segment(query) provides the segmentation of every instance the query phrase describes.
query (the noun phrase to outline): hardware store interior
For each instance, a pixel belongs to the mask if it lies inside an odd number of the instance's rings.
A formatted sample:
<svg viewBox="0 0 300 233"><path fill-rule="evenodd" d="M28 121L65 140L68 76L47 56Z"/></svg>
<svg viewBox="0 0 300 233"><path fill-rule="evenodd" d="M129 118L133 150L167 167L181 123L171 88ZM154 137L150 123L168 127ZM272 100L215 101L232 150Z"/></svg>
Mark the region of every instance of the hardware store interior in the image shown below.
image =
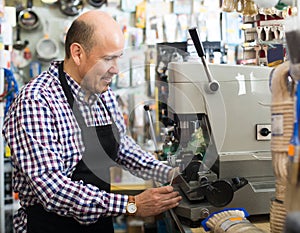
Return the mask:
<svg viewBox="0 0 300 233"><path fill-rule="evenodd" d="M124 51L118 62L119 72L113 77L110 87L115 92L124 120L128 136L133 138L143 150L149 152L157 159L177 172L167 184L163 184L153 180L145 180L118 166L110 167L110 181L112 193L134 196L146 190L166 185L172 185L182 198L177 206L154 216L141 217L122 214L113 217L114 232L124 233L201 232L299 232L300 226L300 191L297 180L300 176L298 148L299 143L298 122L300 112L297 83L300 78L300 52L296 53L300 37L300 15L297 11L300 0L113 0L0 0L0 79L1 105L0 125L1 131L8 108L23 87L45 70L53 60L63 60L65 56L65 39L72 22L80 15L93 10L106 11L120 25L125 41ZM14 190L12 156L10 148L1 133L0 141L0 233L15 233L13 225L14 215L20 207L19 193ZM30 20L26 19L28 13L35 18Z"/></svg>

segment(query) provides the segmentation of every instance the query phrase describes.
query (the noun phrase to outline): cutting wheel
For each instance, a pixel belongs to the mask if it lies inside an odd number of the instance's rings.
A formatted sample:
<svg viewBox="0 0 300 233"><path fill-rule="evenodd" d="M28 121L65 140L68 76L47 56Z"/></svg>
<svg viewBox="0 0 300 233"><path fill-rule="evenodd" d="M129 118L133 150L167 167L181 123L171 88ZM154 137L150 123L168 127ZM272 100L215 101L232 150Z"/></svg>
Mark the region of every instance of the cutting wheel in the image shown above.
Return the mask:
<svg viewBox="0 0 300 233"><path fill-rule="evenodd" d="M230 182L223 180L219 180L212 182L205 190L205 196L209 203L217 207L221 207L225 206L230 203L233 198L234 192L234 191Z"/></svg>

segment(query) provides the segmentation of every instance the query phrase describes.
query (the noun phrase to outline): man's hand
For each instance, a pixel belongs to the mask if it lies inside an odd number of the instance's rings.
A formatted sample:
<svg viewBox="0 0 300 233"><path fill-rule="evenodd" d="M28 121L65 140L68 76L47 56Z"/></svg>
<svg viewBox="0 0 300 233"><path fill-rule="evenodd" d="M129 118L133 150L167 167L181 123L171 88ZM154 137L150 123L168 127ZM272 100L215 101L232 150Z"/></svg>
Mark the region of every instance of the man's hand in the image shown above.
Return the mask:
<svg viewBox="0 0 300 233"><path fill-rule="evenodd" d="M163 212L173 208L179 205L179 203L182 198L179 194L178 192L174 191L174 190L172 186L165 186L161 187L148 189L141 193L135 196L135 200L137 207L136 217L137 216L144 217L153 216L157 215Z"/></svg>

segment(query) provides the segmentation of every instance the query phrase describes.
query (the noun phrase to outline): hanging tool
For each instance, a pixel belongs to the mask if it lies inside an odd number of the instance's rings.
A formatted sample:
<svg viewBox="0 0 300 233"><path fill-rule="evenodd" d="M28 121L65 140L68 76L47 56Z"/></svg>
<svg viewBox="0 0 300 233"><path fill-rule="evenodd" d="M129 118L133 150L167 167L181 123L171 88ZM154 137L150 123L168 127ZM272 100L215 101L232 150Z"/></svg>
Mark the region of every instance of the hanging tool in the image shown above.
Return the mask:
<svg viewBox="0 0 300 233"><path fill-rule="evenodd" d="M263 28L265 32L266 38L265 36L265 41L269 41L270 39L270 34L271 26L264 26Z"/></svg>
<svg viewBox="0 0 300 233"><path fill-rule="evenodd" d="M262 35L263 27L259 26L257 26L256 29L257 34L258 38L258 42L260 42L262 39Z"/></svg>
<svg viewBox="0 0 300 233"><path fill-rule="evenodd" d="M49 21L46 19L45 18L44 25L44 37L39 40L36 45L36 48L37 58L43 61L50 61L56 58L59 54L59 46L55 39L50 38L49 27Z"/></svg>
<svg viewBox="0 0 300 233"><path fill-rule="evenodd" d="M16 29L16 41L13 45L12 56L12 63L18 68L23 68L29 64L31 60L31 53L29 47L28 48L29 41L27 40L22 41L21 38L20 33L21 35L21 28L19 24L17 24Z"/></svg>
<svg viewBox="0 0 300 233"><path fill-rule="evenodd" d="M84 5L84 4L82 0L70 0L72 1L66 0L61 0L60 2L59 0L60 6L60 11L66 15L69 16L74 16L78 15L82 12Z"/></svg>
<svg viewBox="0 0 300 233"><path fill-rule="evenodd" d="M33 11L33 0L27 0L27 8L21 11L18 16L18 23L23 29L28 30L32 30L38 27L40 22L39 17L35 11Z"/></svg>

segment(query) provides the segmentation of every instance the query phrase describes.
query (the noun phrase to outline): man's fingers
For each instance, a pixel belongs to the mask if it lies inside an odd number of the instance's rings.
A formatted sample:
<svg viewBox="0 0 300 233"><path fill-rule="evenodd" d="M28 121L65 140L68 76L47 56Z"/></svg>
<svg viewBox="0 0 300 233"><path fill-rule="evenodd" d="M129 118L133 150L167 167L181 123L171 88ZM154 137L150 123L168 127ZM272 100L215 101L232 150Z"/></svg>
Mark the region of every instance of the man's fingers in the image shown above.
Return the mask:
<svg viewBox="0 0 300 233"><path fill-rule="evenodd" d="M172 209L178 206L179 204L179 202L174 202L176 203L173 203L166 205L161 206L161 212L168 211L166 210Z"/></svg>
<svg viewBox="0 0 300 233"><path fill-rule="evenodd" d="M175 196L171 198L167 198L163 200L162 200L161 204L162 202L162 205L166 206L176 204L174 203L179 203L182 199L182 197L177 195L178 196Z"/></svg>
<svg viewBox="0 0 300 233"><path fill-rule="evenodd" d="M174 188L171 186L164 186L156 188L159 193L164 194L168 193L173 192Z"/></svg>

